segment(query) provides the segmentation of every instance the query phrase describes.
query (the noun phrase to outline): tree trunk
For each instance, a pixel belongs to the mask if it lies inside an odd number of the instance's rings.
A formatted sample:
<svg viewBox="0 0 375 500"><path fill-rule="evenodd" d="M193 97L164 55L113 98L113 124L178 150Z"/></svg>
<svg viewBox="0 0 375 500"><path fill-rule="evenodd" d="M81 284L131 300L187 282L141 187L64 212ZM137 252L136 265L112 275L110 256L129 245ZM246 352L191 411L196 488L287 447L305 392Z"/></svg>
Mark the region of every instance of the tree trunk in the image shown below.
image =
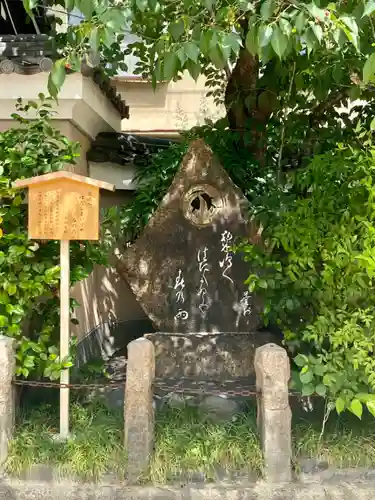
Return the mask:
<svg viewBox="0 0 375 500"><path fill-rule="evenodd" d="M258 58L252 55L246 48L242 48L239 55L237 62L229 78L225 94L225 103L230 129L238 131L244 135L246 131L252 134L251 144L246 148L252 152L258 161L264 164L265 160L265 152L266 144L265 129L267 122L272 112L271 99L268 98L270 93L265 89L259 88L258 84L259 80L259 62Z"/></svg>

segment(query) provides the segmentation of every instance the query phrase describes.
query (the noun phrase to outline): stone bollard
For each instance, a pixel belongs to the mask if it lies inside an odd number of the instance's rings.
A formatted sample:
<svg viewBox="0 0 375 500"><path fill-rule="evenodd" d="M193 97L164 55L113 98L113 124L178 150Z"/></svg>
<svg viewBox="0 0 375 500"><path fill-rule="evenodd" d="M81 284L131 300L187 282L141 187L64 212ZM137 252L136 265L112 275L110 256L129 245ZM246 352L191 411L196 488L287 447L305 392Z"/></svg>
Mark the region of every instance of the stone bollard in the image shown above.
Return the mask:
<svg viewBox="0 0 375 500"><path fill-rule="evenodd" d="M11 338L4 336L0 336L0 466L6 461L8 454L9 441L12 438L15 418L15 393L12 381L15 374L15 363L14 340Z"/></svg>
<svg viewBox="0 0 375 500"><path fill-rule="evenodd" d="M288 384L290 377L290 365L287 353L283 348L274 344L266 344L256 350L255 359L256 385L259 392L257 421L260 433L264 462L264 474L267 481L274 483L283 483L291 481L292 477L291 461L292 457L291 436L291 410L289 405Z"/></svg>
<svg viewBox="0 0 375 500"><path fill-rule="evenodd" d="M125 444L127 451L128 462L127 469L127 474L129 482L135 482L145 474L148 469L153 448L154 434L154 418L152 385L155 375L155 357L154 346L152 342L144 338L140 338L129 343L128 348L127 373L126 378L124 412L125 434Z"/></svg>

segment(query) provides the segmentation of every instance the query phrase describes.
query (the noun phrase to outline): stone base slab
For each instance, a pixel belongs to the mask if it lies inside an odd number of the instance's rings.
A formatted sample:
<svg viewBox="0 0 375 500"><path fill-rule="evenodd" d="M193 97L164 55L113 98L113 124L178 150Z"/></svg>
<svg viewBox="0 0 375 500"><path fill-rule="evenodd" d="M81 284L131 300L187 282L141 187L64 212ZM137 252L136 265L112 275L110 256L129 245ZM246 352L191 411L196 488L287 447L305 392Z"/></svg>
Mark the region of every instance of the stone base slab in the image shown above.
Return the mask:
<svg viewBox="0 0 375 500"><path fill-rule="evenodd" d="M197 333L185 334L156 333L144 335L155 345L156 371L155 376L173 378L183 377L228 378L255 376L254 361L256 348L268 343L280 343L278 336L270 332L232 333L226 333L202 334Z"/></svg>
<svg viewBox="0 0 375 500"><path fill-rule="evenodd" d="M128 487L124 485L90 484L81 484L67 482L49 483L3 479L0 483L0 500L355 500L372 500L375 496L375 481L329 483L325 484L305 484L269 485L265 483L249 484L216 484L204 486L191 484L183 486L179 485L172 487Z"/></svg>

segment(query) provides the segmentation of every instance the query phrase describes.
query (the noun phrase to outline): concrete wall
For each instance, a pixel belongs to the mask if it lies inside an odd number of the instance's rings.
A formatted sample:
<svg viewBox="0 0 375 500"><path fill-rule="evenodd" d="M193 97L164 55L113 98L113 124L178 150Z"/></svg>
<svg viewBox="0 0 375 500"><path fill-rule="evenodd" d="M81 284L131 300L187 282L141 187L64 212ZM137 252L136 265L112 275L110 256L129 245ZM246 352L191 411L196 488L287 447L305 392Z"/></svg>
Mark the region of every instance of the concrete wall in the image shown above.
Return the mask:
<svg viewBox="0 0 375 500"><path fill-rule="evenodd" d="M116 270L115 255L111 260L112 266L107 268L103 266L95 266L94 270L90 276L85 280L79 283L72 289L71 294L81 305L76 311L76 317L80 324L72 328L72 333L77 336L79 340L94 328L104 322L111 320L116 320L120 321L127 320L142 319L147 317L135 297L129 286L120 276ZM107 193L103 192L101 195L101 207L106 208L116 205L122 205L128 203L132 198L133 194L125 191L119 191L112 193Z"/></svg>
<svg viewBox="0 0 375 500"><path fill-rule="evenodd" d="M160 83L154 91L150 82L142 80L121 78L116 79L116 87L130 107L130 119L122 121L122 131L148 130L153 129L184 130L203 123L206 118L217 119L224 116L224 109L216 107L212 99L207 97L207 88L205 88L205 79L201 76L196 83L187 73L183 79L176 82ZM155 135L164 135L161 133Z"/></svg>

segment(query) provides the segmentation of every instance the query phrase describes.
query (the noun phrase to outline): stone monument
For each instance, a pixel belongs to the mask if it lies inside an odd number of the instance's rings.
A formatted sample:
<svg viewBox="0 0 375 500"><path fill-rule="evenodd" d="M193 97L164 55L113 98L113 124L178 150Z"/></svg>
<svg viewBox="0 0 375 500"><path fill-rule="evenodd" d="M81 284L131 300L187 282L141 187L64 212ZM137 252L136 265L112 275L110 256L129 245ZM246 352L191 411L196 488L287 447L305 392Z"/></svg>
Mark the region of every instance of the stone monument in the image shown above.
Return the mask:
<svg viewBox="0 0 375 500"><path fill-rule="evenodd" d="M206 144L201 139L192 143L170 188L139 238L126 251L122 260L122 270L135 295L159 332L185 334L192 333L209 334L249 332L255 331L259 323L260 305L244 282L249 274L249 264L244 262L240 255L233 254L232 247L238 238L249 237L250 231L247 220L247 210L248 202L240 190L232 181Z"/></svg>

